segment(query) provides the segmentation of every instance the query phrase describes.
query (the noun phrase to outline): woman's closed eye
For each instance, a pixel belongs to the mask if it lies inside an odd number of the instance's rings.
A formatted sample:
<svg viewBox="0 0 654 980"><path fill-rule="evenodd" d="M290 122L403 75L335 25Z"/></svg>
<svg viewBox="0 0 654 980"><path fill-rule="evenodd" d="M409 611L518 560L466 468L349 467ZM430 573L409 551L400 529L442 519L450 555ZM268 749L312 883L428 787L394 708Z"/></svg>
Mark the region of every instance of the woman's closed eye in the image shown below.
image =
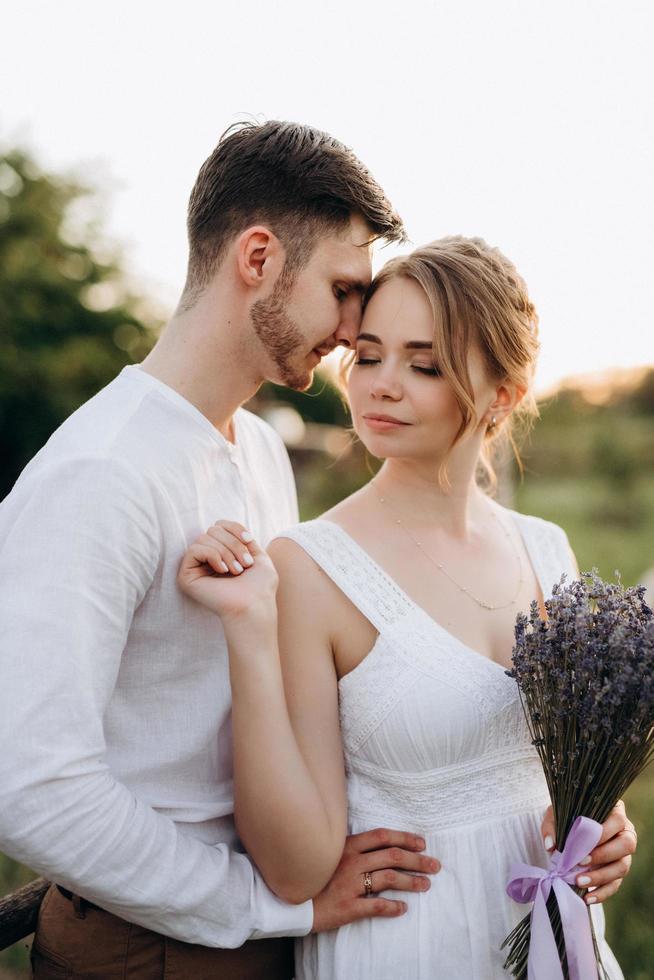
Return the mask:
<svg viewBox="0 0 654 980"><path fill-rule="evenodd" d="M434 366L412 365L413 370L417 371L423 374L431 377L435 377L440 376L441 372Z"/></svg>
<svg viewBox="0 0 654 980"><path fill-rule="evenodd" d="M410 365L411 369L426 376L433 377L438 377L441 373L436 367L425 365ZM379 359L368 357L359 356L355 361L355 365L365 366L369 366L382 363Z"/></svg>

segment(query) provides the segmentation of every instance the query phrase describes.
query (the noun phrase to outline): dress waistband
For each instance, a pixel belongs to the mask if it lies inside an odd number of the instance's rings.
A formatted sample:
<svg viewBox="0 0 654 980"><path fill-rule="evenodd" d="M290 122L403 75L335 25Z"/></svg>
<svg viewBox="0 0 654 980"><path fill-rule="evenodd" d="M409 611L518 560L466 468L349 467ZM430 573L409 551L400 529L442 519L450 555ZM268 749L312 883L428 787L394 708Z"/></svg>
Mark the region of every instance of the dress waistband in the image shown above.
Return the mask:
<svg viewBox="0 0 654 980"><path fill-rule="evenodd" d="M404 772L385 769L353 756L347 759L349 812L353 817L373 825L410 826L416 832L427 833L449 829L454 830L463 825L487 821L549 804L549 794L539 757L532 746L526 746L448 767L418 772Z"/></svg>

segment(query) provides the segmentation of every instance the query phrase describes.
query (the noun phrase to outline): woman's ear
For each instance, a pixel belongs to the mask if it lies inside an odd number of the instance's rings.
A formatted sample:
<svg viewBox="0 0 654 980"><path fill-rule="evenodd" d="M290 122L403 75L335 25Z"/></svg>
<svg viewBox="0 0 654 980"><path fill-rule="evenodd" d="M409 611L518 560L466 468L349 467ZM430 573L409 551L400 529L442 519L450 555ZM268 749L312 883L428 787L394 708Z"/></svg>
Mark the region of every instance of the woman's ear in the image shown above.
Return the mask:
<svg viewBox="0 0 654 980"><path fill-rule="evenodd" d="M244 285L250 287L269 286L276 279L284 265L285 253L280 241L269 228L262 226L252 226L240 234L236 242L236 258L238 275Z"/></svg>
<svg viewBox="0 0 654 980"><path fill-rule="evenodd" d="M506 381L501 383L496 387L495 396L488 408L488 412L495 417L499 421L509 416L525 396L527 389L523 386Z"/></svg>

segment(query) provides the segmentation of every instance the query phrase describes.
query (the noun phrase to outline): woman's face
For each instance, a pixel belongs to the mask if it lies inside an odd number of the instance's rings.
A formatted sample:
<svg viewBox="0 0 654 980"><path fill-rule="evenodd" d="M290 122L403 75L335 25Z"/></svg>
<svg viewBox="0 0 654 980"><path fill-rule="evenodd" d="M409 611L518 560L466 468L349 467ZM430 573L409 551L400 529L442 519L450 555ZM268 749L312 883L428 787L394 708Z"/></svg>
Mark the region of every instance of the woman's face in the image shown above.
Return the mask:
<svg viewBox="0 0 654 980"><path fill-rule="evenodd" d="M449 382L440 375L431 355L434 327L431 307L421 286L412 279L398 276L389 280L376 291L366 308L356 346L356 357L349 376L348 393L355 432L371 453L378 458L401 457L440 460L446 456L461 425L461 413ZM480 353L470 350L468 367L478 412L485 412L495 393L495 389L485 374Z"/></svg>

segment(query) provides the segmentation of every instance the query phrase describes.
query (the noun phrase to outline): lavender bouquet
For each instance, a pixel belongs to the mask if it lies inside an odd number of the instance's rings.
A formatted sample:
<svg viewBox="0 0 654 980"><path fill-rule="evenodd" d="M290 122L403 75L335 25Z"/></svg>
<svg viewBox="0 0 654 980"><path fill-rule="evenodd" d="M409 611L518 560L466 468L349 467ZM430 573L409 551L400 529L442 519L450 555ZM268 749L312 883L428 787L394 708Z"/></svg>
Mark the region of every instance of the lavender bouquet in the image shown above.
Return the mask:
<svg viewBox="0 0 654 980"><path fill-rule="evenodd" d="M570 941L585 933L593 968L601 979L605 977L588 907L581 900L586 890L574 887L578 861L596 844L591 821L601 824L635 778L654 757L654 614L644 600L644 587L624 588L621 583L604 583L594 571L567 585L563 577L546 604L547 620L542 619L534 602L528 615L517 616L512 669L506 673L516 679L528 727L542 763L552 802L557 846L550 874L513 879L507 891L520 901L535 899L533 911L514 928L501 947L509 947L504 967L514 978L527 979L530 944L533 939L532 966L547 952L554 971L542 975L570 977L593 975L579 969L583 957ZM570 908L584 919L571 927ZM537 894L545 876L548 880L546 891ZM522 866L529 873L541 870Z"/></svg>

